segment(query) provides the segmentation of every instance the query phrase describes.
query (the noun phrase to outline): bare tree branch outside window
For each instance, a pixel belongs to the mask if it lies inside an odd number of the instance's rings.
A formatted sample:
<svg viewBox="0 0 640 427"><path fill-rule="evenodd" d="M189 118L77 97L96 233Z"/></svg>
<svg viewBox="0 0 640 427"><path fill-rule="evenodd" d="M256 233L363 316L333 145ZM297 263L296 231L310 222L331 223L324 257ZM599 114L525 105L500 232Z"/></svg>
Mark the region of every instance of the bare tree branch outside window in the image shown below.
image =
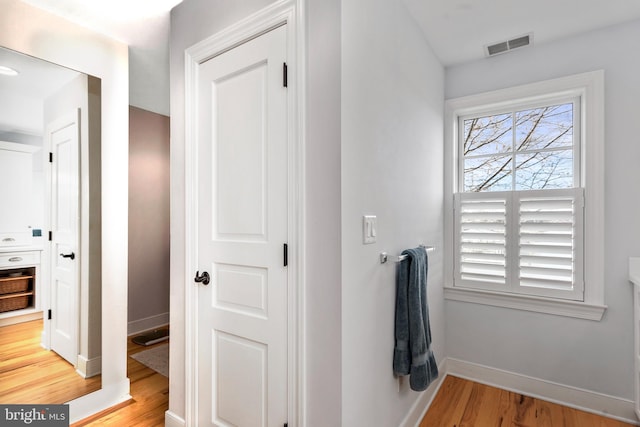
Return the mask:
<svg viewBox="0 0 640 427"><path fill-rule="evenodd" d="M471 192L572 188L574 183L573 146L573 103L567 103L490 116L473 118L464 120L464 142L463 146L464 166L464 192Z"/></svg>

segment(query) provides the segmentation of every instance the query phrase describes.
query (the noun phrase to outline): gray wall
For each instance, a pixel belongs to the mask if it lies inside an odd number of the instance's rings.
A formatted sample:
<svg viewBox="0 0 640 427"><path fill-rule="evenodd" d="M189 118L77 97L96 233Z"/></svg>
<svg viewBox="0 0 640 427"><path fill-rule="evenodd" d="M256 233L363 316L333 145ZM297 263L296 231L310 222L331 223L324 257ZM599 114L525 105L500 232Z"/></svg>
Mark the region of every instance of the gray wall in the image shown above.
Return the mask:
<svg viewBox="0 0 640 427"><path fill-rule="evenodd" d="M637 138L638 102L640 98L640 84L637 76L640 65L637 43L640 38L640 21L548 44L541 45L493 58L446 69L446 97L451 98L599 69L605 70L605 199L587 203L605 203L605 304L609 306L601 322L582 320L451 301L446 302L447 348L449 356L467 361L626 399L633 399L633 380L632 291L628 281L628 257L640 255L640 199L636 190L640 182L640 145Z"/></svg>
<svg viewBox="0 0 640 427"><path fill-rule="evenodd" d="M130 106L129 157L129 265L128 312L129 334L168 323L169 299L169 117Z"/></svg>

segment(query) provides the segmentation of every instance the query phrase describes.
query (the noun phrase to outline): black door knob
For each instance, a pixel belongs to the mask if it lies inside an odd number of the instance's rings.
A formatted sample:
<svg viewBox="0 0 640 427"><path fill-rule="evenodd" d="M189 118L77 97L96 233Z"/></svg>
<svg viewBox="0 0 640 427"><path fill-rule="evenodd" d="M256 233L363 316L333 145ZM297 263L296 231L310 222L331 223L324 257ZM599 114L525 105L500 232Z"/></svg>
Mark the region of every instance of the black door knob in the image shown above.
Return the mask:
<svg viewBox="0 0 640 427"><path fill-rule="evenodd" d="M199 271L197 271L195 276L194 281L198 283L203 283L204 285L208 285L210 282L210 277L207 271L203 272L200 276Z"/></svg>

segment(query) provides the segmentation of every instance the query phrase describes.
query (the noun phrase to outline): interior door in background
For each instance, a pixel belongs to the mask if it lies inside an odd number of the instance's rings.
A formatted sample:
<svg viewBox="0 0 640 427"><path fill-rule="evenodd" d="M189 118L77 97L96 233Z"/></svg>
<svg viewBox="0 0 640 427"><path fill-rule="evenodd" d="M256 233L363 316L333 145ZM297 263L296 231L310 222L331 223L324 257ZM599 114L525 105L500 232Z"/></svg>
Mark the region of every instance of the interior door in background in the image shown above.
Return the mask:
<svg viewBox="0 0 640 427"><path fill-rule="evenodd" d="M47 135L50 141L51 191L51 238L50 247L51 285L49 298L51 314L50 326L51 340L51 349L75 366L77 365L78 351L79 307L79 185L79 109L71 114L55 121L48 126Z"/></svg>

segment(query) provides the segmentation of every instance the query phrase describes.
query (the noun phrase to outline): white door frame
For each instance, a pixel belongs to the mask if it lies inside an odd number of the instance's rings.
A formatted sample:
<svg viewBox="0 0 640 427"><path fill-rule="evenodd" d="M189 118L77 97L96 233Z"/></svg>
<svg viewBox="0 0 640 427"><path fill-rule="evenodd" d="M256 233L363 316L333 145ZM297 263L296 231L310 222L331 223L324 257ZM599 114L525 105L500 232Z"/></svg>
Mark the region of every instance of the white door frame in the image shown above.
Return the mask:
<svg viewBox="0 0 640 427"><path fill-rule="evenodd" d="M197 422L197 354L194 350L197 343L196 327L198 322L197 301L197 287L193 279L197 266L197 253L198 169L198 144L196 130L198 114L196 90L199 64L285 23L288 28L287 47L288 69L288 102L289 164L288 179L289 217L288 308L288 426L303 426L304 359L302 334L304 330L303 316L303 245L304 137L304 65L305 51L302 0L281 0L192 46L185 51L185 258L185 403L185 425L195 426Z"/></svg>

